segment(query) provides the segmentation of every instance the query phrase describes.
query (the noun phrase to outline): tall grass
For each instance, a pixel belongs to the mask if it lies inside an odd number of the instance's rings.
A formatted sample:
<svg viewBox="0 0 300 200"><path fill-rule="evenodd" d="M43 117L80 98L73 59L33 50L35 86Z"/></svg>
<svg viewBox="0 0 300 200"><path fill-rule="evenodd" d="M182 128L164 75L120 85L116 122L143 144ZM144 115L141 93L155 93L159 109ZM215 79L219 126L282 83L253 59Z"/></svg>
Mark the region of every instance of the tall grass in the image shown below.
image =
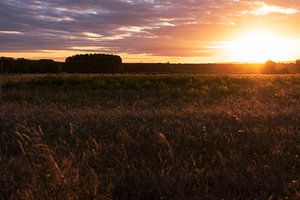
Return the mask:
<svg viewBox="0 0 300 200"><path fill-rule="evenodd" d="M300 105L300 77L294 76L181 76L142 76L50 77L24 82L7 82L4 86L3 102L0 107L0 198L6 199L231 199L300 199L300 193Z"/></svg>

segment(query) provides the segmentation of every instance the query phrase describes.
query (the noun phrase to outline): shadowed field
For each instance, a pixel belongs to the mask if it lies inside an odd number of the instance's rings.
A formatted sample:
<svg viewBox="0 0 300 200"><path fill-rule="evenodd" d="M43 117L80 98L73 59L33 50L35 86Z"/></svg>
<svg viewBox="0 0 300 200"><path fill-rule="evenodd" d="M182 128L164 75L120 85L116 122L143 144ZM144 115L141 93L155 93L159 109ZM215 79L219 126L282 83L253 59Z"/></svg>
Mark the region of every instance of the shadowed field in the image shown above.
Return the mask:
<svg viewBox="0 0 300 200"><path fill-rule="evenodd" d="M267 76L259 75L221 75L95 75L66 76L18 76L4 77L0 110L0 199L7 199L96 199L255 199L300 198L300 75L290 75Z"/></svg>

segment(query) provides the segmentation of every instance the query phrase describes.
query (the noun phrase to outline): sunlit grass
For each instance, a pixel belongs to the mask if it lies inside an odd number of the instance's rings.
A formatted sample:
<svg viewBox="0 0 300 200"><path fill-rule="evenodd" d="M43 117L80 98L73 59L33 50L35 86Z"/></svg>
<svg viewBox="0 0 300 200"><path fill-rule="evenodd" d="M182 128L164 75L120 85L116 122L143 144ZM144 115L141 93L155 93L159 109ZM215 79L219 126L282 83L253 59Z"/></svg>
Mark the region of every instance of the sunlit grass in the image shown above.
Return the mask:
<svg viewBox="0 0 300 200"><path fill-rule="evenodd" d="M103 75L90 77L84 76L50 76L14 81L13 77L4 84L0 111L0 199L45 199L49 198L90 199L237 199L299 198L300 106L300 76L251 76L155 75L119 75L115 76Z"/></svg>

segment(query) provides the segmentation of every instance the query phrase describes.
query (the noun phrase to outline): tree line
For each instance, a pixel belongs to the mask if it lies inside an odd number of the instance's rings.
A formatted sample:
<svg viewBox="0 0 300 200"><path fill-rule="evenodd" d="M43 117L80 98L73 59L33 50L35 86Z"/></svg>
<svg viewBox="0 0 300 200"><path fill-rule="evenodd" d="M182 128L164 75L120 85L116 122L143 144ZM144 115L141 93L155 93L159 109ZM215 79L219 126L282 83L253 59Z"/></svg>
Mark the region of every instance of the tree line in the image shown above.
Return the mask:
<svg viewBox="0 0 300 200"><path fill-rule="evenodd" d="M36 60L32 60L21 58L16 59L9 57L0 57L1 67L1 73L5 73L9 74L14 73L58 73L62 72L73 73L120 73L123 71L122 64L122 60L120 56L104 54L85 54L83 55L76 55L66 58L65 62L56 62L53 60L48 59Z"/></svg>
<svg viewBox="0 0 300 200"><path fill-rule="evenodd" d="M1 57L0 59L1 69L1 73L9 73L7 74L14 73L57 73L61 72L61 64L52 60L45 59L39 60L30 60L22 58L16 59L8 57Z"/></svg>
<svg viewBox="0 0 300 200"><path fill-rule="evenodd" d="M280 63L276 63L273 61L268 61L264 64L189 64L154 63L135 63L137 64L129 63L123 64L121 56L105 54L79 54L73 56L67 57L64 62L56 62L50 59L34 60L30 60L22 58L18 59L7 57L0 57L1 65L1 73L11 74L16 73L58 73L62 72L69 73L143 73L202 73L207 74L212 73L216 74L229 73L262 73L266 74L295 73L300 73L300 60L296 60L296 62L288 64Z"/></svg>

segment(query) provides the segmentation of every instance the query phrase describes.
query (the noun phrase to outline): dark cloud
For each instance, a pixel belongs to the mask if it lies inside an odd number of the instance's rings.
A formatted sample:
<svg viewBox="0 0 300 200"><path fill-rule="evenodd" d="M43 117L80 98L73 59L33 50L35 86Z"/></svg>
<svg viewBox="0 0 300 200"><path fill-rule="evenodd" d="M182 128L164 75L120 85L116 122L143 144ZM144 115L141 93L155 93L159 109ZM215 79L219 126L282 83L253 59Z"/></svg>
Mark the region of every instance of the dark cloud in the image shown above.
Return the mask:
<svg viewBox="0 0 300 200"><path fill-rule="evenodd" d="M214 53L205 46L196 46L197 42L205 42L221 40L229 33L243 27L246 23L251 22L248 17L257 13L252 12L263 1L228 0L150 0L52 0L8 0L0 2L0 52L47 50L67 50L98 51L94 47L110 52L141 53L170 56L207 56ZM267 0L266 4L298 9L300 4L290 0ZM251 23L259 23L260 18L255 20Z"/></svg>

